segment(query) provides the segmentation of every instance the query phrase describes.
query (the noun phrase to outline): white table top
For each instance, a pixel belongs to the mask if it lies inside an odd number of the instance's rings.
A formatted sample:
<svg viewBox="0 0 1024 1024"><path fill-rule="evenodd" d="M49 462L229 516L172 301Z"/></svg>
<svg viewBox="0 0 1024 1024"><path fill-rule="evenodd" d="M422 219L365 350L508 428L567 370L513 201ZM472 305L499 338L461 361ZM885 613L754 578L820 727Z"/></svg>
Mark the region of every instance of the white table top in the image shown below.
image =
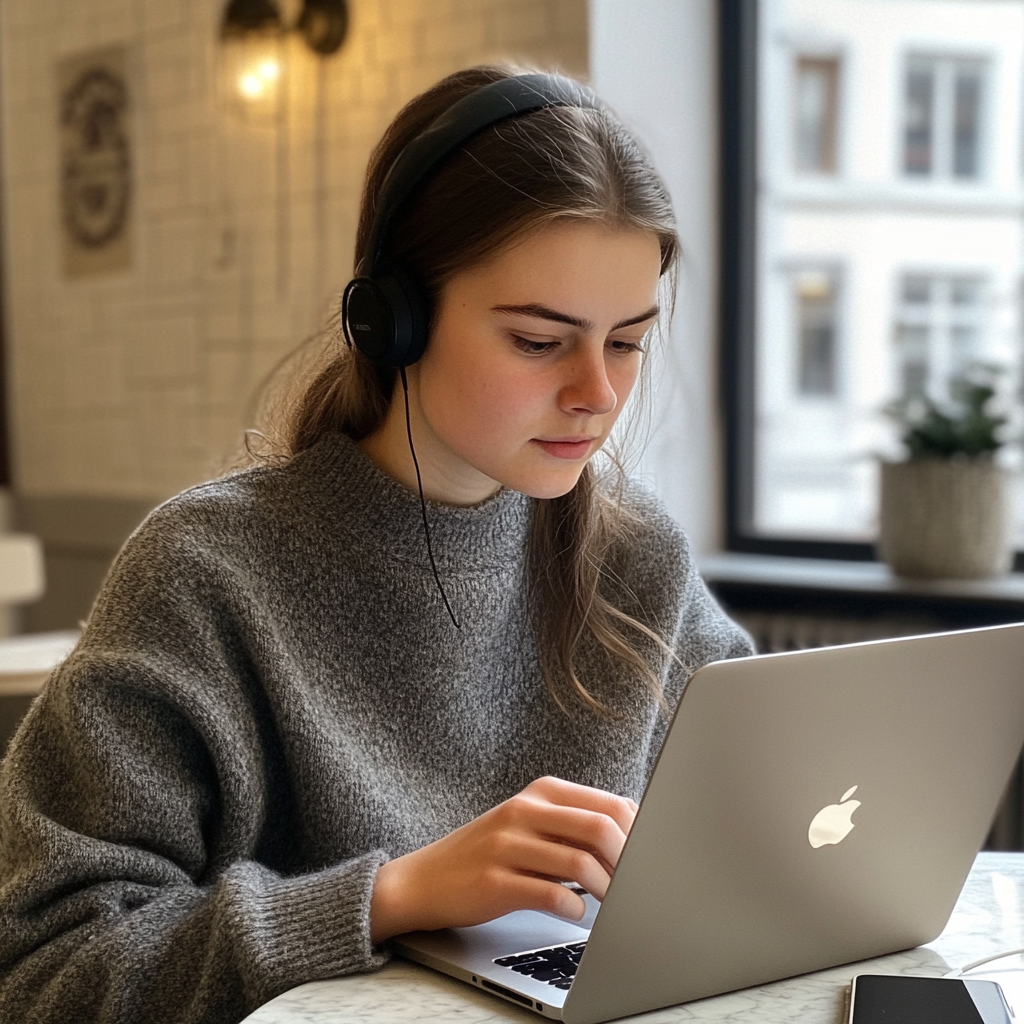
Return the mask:
<svg viewBox="0 0 1024 1024"><path fill-rule="evenodd" d="M839 1024L849 979L859 973L895 973L940 976L988 955L1024 946L1024 853L981 853L943 934L929 945L893 955L632 1017L646 1024L677 1022L714 1022L721 1024L771 1024L798 1020L803 1024ZM396 1024L429 1021L469 1024L536 1024L544 1018L419 965L395 960L376 973L305 984L279 996L247 1017L245 1024ZM971 973L970 977L990 977L1000 981L1017 1013L1024 1011L1024 961L1018 956Z"/></svg>
<svg viewBox="0 0 1024 1024"><path fill-rule="evenodd" d="M33 696L39 693L51 673L69 654L79 639L81 633L76 630L21 635L0 640L0 697Z"/></svg>

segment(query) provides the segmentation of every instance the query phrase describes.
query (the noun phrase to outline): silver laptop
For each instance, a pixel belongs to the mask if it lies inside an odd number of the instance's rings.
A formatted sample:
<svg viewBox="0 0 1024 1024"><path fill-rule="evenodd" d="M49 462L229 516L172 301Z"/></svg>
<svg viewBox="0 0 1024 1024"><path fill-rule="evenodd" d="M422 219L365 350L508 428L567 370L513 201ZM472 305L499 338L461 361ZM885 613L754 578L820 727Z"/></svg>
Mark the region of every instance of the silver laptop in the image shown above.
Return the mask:
<svg viewBox="0 0 1024 1024"><path fill-rule="evenodd" d="M920 945L935 938L946 924L1024 741L1024 624L716 662L699 670L687 685L605 900L580 926L538 912L519 911L478 927L406 934L392 941L396 952L542 1014L574 1024L591 1024Z"/></svg>

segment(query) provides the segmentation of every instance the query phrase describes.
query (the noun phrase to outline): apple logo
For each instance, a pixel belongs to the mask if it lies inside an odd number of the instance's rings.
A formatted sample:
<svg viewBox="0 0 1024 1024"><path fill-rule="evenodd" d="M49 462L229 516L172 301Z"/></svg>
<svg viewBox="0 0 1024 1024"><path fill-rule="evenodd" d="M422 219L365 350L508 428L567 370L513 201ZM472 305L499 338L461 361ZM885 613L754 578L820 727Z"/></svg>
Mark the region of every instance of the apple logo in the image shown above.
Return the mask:
<svg viewBox="0 0 1024 1024"><path fill-rule="evenodd" d="M813 849L829 844L837 844L843 840L855 826L851 819L853 812L861 805L861 801L849 799L857 789L857 784L845 792L839 804L831 804L821 809L814 817L808 829L808 840Z"/></svg>

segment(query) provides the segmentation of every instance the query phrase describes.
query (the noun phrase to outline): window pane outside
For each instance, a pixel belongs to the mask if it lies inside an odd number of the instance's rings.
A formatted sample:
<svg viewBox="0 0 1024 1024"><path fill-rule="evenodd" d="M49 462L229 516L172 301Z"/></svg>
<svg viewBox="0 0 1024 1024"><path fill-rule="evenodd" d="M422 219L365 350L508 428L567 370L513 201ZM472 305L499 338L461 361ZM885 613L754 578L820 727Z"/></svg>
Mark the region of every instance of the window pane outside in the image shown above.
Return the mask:
<svg viewBox="0 0 1024 1024"><path fill-rule="evenodd" d="M795 318L799 373L798 390L801 395L830 397L836 393L836 276L828 271L804 271L794 275Z"/></svg>
<svg viewBox="0 0 1024 1024"><path fill-rule="evenodd" d="M932 168L932 152L934 92L934 72L932 66L916 64L908 68L906 94L906 119L904 157L904 169L907 174L930 175Z"/></svg>
<svg viewBox="0 0 1024 1024"><path fill-rule="evenodd" d="M982 85L982 73L981 68L957 68L955 80L954 117L954 156L953 175L962 178L977 178L980 170L979 161Z"/></svg>
<svg viewBox="0 0 1024 1024"><path fill-rule="evenodd" d="M985 352L982 346L985 330L984 280L977 278L908 275L903 279L896 326L896 357L900 365L898 398L949 397L948 384L950 377L984 360Z"/></svg>
<svg viewBox="0 0 1024 1024"><path fill-rule="evenodd" d="M796 96L795 166L798 171L830 174L836 170L836 124L838 85L838 60L802 58L797 61L795 90Z"/></svg>
<svg viewBox="0 0 1024 1024"><path fill-rule="evenodd" d="M945 177L976 180L981 174L981 138L986 62L948 57L917 57L907 60L904 105L904 134L903 171L906 176ZM926 0L934 4L948 0Z"/></svg>
<svg viewBox="0 0 1024 1024"><path fill-rule="evenodd" d="M760 0L759 11L758 145L752 534L772 538L872 542L877 535L878 459L902 455L895 428L883 409L901 395L946 395L950 375L978 361L1007 367L1008 388L1020 387L1024 331L1024 193L1020 155L1024 148L1024 2L1002 0ZM820 112L825 92L818 69L828 65L837 85L830 127L832 151L844 154L829 174L820 174ZM1014 467L1014 499L1019 545L1024 548L1024 483Z"/></svg>

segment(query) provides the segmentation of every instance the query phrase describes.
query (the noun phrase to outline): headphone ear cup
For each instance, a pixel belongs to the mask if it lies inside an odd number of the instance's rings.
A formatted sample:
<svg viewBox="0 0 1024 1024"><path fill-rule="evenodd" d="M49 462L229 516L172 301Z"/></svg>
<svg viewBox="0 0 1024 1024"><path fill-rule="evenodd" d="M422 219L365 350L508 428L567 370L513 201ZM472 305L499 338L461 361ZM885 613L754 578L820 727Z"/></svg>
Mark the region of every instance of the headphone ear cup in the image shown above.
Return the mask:
<svg viewBox="0 0 1024 1024"><path fill-rule="evenodd" d="M352 280L346 288L343 301L343 327L347 340L376 365L388 367L409 366L421 357L427 345L429 316L422 292L413 279L399 268L391 268L371 278L362 277Z"/></svg>

